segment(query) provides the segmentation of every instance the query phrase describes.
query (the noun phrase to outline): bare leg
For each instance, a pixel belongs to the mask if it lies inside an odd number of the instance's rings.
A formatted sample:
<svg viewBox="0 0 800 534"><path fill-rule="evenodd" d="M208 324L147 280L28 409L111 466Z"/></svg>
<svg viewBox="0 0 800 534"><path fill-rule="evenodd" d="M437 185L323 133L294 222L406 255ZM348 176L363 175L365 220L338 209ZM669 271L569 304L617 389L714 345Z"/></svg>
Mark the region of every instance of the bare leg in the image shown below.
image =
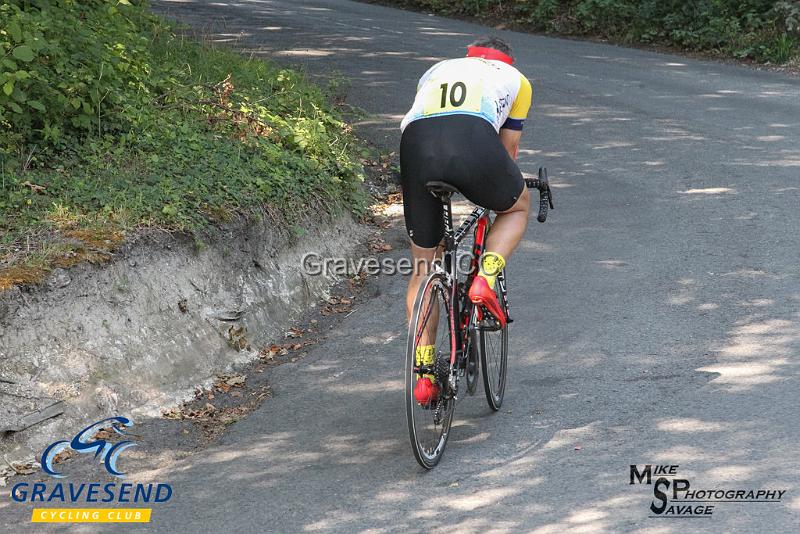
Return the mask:
<svg viewBox="0 0 800 534"><path fill-rule="evenodd" d="M406 304L407 320L411 320L414 305L419 288L426 278L430 271L432 262L435 257L439 247L433 248L422 248L412 243L411 247L413 270L408 285L406 299ZM421 346L434 344L436 336L436 327L438 324L438 307L435 307L433 316L429 318L425 332L417 345Z"/></svg>
<svg viewBox="0 0 800 534"><path fill-rule="evenodd" d="M530 202L530 195L527 187L524 187L522 193L516 203L508 210L497 214L487 238L486 251L498 253L507 260L518 245L525 232L527 226Z"/></svg>

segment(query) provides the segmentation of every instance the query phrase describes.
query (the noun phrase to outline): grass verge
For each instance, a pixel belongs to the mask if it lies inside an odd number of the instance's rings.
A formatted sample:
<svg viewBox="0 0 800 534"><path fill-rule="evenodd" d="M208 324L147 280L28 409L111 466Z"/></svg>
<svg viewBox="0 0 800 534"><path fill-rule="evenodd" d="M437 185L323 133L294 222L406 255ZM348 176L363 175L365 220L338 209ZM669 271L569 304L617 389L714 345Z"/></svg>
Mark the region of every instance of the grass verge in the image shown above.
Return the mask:
<svg viewBox="0 0 800 534"><path fill-rule="evenodd" d="M205 228L241 217L260 217L266 213L289 229L308 210L324 210L332 214L350 210L360 215L366 206L359 144L324 89L313 84L301 73L180 35L164 20L149 13L145 2L53 0L32 6L20 0L0 5L0 291L17 284L37 283L54 266L68 267L82 261L105 262L133 231L150 228L197 234Z"/></svg>

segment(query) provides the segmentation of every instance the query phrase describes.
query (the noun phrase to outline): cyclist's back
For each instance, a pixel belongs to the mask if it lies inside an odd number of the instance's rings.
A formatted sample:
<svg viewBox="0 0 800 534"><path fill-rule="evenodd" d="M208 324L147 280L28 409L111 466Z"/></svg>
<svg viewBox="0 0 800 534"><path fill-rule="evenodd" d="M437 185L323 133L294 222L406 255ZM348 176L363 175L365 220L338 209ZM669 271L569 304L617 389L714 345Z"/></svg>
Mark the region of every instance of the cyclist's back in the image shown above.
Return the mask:
<svg viewBox="0 0 800 534"><path fill-rule="evenodd" d="M491 48L472 46L468 49L471 56L439 62L428 70L419 81L415 101L401 123L403 133L400 152L406 226L410 237L417 246L425 248L435 247L443 237L442 205L426 191L425 183L432 180L445 181L457 187L471 202L499 212L511 209L525 188L521 173L501 140L505 129L518 140L531 103L531 86L527 79L511 64L511 57Z"/></svg>
<svg viewBox="0 0 800 534"><path fill-rule="evenodd" d="M497 133L502 128L521 130L531 103L532 93L530 83L516 68L500 60L480 57L466 57L442 61L433 66L423 75L418 84L418 92L411 110L406 114L401 124L401 130L405 130L408 124L417 120L452 114L471 115L483 118L491 124Z"/></svg>

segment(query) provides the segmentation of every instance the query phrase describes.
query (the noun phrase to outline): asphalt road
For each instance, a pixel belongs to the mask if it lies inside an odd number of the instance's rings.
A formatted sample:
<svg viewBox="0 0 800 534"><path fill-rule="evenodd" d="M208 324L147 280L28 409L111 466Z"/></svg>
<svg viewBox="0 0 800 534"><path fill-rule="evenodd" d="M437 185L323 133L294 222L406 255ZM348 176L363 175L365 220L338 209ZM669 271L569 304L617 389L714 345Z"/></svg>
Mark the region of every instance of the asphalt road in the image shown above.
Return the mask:
<svg viewBox="0 0 800 534"><path fill-rule="evenodd" d="M519 67L534 83L534 107L523 138L520 165L529 174L542 164L550 168L557 208L545 226L533 222L509 267L512 311L510 370L506 401L501 413L491 413L480 395L461 401L445 458L430 474L416 466L407 440L401 387L405 333L402 277L382 277L377 296L348 316L338 332L300 363L277 368L272 383L276 395L208 450L162 467L157 478L172 482L177 498L155 511L150 528L160 532L399 532L403 531L510 532L796 532L800 526L800 492L798 391L800 223L797 216L800 191L800 80L778 74L619 47L500 31L515 47ZM352 81L348 100L371 113L359 128L381 146L397 149L400 118L411 102L417 78L435 60L462 55L465 43L490 30L475 24L341 0L208 2L154 1L155 8L205 30L208 39L232 41L257 55L302 65L322 77L340 73ZM779 503L712 502L713 516L693 519L651 518L652 485L629 484L630 464L679 464L677 478L689 479L692 489L786 490Z"/></svg>

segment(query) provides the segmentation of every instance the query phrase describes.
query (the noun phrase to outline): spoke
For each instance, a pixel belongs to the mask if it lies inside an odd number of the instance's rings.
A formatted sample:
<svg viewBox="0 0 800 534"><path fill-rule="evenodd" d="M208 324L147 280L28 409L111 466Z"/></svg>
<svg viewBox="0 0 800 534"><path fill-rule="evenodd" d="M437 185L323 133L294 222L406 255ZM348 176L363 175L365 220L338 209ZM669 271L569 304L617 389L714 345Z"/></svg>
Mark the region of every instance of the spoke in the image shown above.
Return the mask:
<svg viewBox="0 0 800 534"><path fill-rule="evenodd" d="M492 408L496 411L503 400L506 374L507 335L507 327L501 328L496 324L481 330L481 339L482 362L484 378L484 387L487 400ZM504 308L504 299L500 291L496 292L500 306Z"/></svg>
<svg viewBox="0 0 800 534"><path fill-rule="evenodd" d="M432 314L432 311L436 305L438 299L432 294L435 288L431 287L431 296L428 296L428 304L425 315L424 315L422 324L417 330L415 341L415 346L418 346L420 339L425 331L425 328ZM422 302L425 303L425 298L424 296Z"/></svg>
<svg viewBox="0 0 800 534"><path fill-rule="evenodd" d="M441 358L449 357L451 348L450 339L451 334L448 313L446 287L438 280L433 279L425 288L420 304L420 308L416 314L417 319L413 330L415 338L411 353L408 357L412 363L416 364L415 355L416 348L425 337L424 343L432 345L435 349L435 358L430 370L436 377L436 385L441 389L446 382L440 379L436 370L441 368ZM412 439L419 453L425 461L435 463L442 451L451 419L453 405L452 401L442 401L441 390L437 405L425 407L413 401L413 390L420 375L412 370L417 366L413 365L407 393L410 397L410 422L413 427Z"/></svg>

